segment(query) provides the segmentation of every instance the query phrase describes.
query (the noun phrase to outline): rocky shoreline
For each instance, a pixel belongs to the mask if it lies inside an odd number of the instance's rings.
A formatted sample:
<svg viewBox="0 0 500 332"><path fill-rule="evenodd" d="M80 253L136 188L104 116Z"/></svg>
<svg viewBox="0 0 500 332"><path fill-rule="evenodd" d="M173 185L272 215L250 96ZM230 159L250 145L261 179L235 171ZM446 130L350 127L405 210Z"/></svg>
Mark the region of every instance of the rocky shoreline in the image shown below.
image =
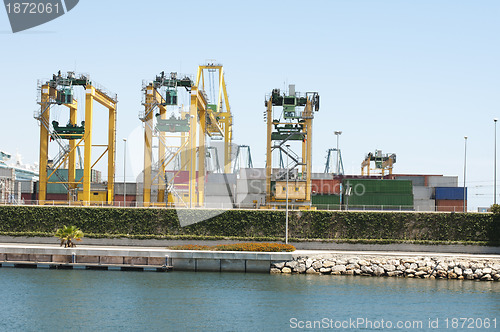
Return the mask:
<svg viewBox="0 0 500 332"><path fill-rule="evenodd" d="M307 274L375 276L440 279L474 280L481 281L500 281L500 259L483 258L479 259L466 257L462 258L454 257L442 257L422 256L410 257L347 255L324 254L311 256L297 256L289 261L272 261L270 273L275 274Z"/></svg>

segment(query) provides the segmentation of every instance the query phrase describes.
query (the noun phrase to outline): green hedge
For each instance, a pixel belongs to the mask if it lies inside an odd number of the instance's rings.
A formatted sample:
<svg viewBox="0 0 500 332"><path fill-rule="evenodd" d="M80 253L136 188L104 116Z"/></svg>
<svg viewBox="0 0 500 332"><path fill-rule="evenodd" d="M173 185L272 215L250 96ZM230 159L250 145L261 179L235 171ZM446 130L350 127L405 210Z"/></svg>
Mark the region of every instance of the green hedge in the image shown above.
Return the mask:
<svg viewBox="0 0 500 332"><path fill-rule="evenodd" d="M277 239L284 237L285 227L285 212L265 210L230 210L210 219L184 228L180 227L175 210L156 208L124 208L0 206L0 234L50 234L63 225L75 225L86 233L97 237L125 235L137 238L145 238L157 236L169 238L175 237L210 238L225 237ZM452 213L349 212L329 211L292 211L289 220L290 238L303 239L389 239L397 241L439 241L484 242L494 245L500 244L500 214ZM214 211L197 209L188 211L198 218Z"/></svg>

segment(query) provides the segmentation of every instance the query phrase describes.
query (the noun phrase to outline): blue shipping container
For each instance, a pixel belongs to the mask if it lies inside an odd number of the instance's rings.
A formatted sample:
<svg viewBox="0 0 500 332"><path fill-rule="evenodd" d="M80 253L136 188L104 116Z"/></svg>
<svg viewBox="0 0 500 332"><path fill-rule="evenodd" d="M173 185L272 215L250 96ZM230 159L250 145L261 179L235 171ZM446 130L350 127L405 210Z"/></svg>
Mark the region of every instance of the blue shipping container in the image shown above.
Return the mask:
<svg viewBox="0 0 500 332"><path fill-rule="evenodd" d="M435 190L435 199L438 200L464 200L464 187L436 187ZM465 188L465 199L466 201L467 193L467 188Z"/></svg>

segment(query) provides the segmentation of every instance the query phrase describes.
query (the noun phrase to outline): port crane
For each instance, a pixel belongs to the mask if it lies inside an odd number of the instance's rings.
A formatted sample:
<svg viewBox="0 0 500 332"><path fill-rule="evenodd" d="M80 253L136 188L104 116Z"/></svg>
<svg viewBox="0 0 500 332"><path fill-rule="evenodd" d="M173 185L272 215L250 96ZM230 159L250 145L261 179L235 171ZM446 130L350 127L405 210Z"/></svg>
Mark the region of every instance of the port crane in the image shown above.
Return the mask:
<svg viewBox="0 0 500 332"><path fill-rule="evenodd" d="M38 85L40 110L33 115L40 123L39 191L39 204L45 204L47 191L47 184L54 175L60 181L50 181L50 183L56 183L64 185L68 190L68 200L72 200L73 195L80 184L82 188L82 194L79 198L83 205L90 205L94 199L91 193L91 176L93 167L107 154L107 174L106 195L104 199L108 204L112 204L114 199L114 185L115 163L116 128L117 96L91 80L88 74L76 75L73 71L62 75L60 70L58 74L54 74L50 80L44 82L39 80ZM93 144L94 101L108 109L108 139L107 144ZM51 107L61 105L69 109L69 122L64 126L60 125L58 121L50 121ZM85 92L85 98L84 121L77 125L77 115L78 103L73 94L74 87L82 87ZM79 147L84 147L83 177L76 180L76 154ZM58 155L50 163L48 159L48 149L50 141L56 141L60 148ZM96 147L105 148L96 161L92 163L92 150ZM67 164L68 174L67 178L62 178L57 171Z"/></svg>
<svg viewBox="0 0 500 332"><path fill-rule="evenodd" d="M365 157L361 164L361 175L365 175L370 176L370 171L375 171L383 177L387 171L389 175L392 175L393 170L393 166L396 162L396 154L393 153L389 154L383 154L381 150L376 150L375 153L368 153ZM374 167L372 169L372 162L374 163Z"/></svg>
<svg viewBox="0 0 500 332"><path fill-rule="evenodd" d="M138 116L144 124L144 181L143 198L145 207L153 204L166 205L165 198L168 203L180 203L187 207L203 206L206 169L207 137L224 140L224 172L231 172L232 115L229 105L222 64L209 63L199 66L195 80L188 77L177 78L177 73L171 73L167 75L163 72L153 81L142 86L145 95L143 104L146 109ZM173 114L167 115L167 106L177 105L178 88L185 88L189 95L190 103L188 112L181 112L180 117ZM153 175L152 166L153 147L152 142L153 135L157 135L159 139L157 175ZM182 171L187 172L189 177L187 187L180 189L175 183L176 175ZM218 77L218 85L212 84L215 98L209 99L205 91L209 85L205 81L214 76ZM166 167L176 159L180 161L178 169L174 171L174 176L165 176ZM158 186L158 192L157 203L151 203L151 191L152 185ZM167 139L176 137L180 139L180 144L176 146L167 145Z"/></svg>
<svg viewBox="0 0 500 332"><path fill-rule="evenodd" d="M265 117L267 124L266 184L266 202L286 202L287 198L306 207L310 206L311 198L312 147L312 122L315 112L319 111L319 94L315 92L308 92L304 95L295 92L295 86L290 84L288 93L281 93L279 89L273 89L270 95L265 102L266 110ZM286 155L291 161L291 166L286 164L286 168L273 173L272 154L275 150ZM296 153L288 147L294 142L301 142L301 154ZM301 166L301 174L296 168Z"/></svg>

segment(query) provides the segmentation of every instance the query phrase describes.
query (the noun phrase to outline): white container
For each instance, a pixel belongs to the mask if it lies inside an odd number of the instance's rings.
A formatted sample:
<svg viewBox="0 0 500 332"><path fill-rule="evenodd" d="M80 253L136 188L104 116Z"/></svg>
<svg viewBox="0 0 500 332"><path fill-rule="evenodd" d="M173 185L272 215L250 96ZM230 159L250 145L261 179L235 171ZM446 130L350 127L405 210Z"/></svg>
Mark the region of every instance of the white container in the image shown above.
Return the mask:
<svg viewBox="0 0 500 332"><path fill-rule="evenodd" d="M427 186L430 187L458 187L458 176L429 176Z"/></svg>
<svg viewBox="0 0 500 332"><path fill-rule="evenodd" d="M265 194L266 190L266 182L265 180L257 179L238 179L236 187L237 193L246 194Z"/></svg>
<svg viewBox="0 0 500 332"><path fill-rule="evenodd" d="M429 187L415 186L413 188L413 192L414 200L429 200L432 198L433 192L433 188Z"/></svg>
<svg viewBox="0 0 500 332"><path fill-rule="evenodd" d="M420 211L427 212L431 211L431 212L436 210L435 201L436 200L426 199L415 199L414 202L414 210L416 211Z"/></svg>

